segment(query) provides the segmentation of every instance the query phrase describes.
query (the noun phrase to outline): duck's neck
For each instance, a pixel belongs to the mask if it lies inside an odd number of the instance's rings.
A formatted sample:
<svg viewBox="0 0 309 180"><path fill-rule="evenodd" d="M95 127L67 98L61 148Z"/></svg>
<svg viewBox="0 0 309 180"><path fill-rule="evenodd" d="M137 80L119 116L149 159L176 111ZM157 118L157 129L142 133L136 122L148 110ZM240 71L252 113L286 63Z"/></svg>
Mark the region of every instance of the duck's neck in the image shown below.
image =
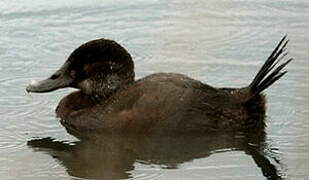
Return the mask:
<svg viewBox="0 0 309 180"><path fill-rule="evenodd" d="M102 101L107 99L122 88L134 83L134 72L125 72L127 73L116 74L112 74L106 75L103 79L102 77L98 75L88 79L81 81L77 86L80 91L86 95L99 102L103 102Z"/></svg>
<svg viewBox="0 0 309 180"><path fill-rule="evenodd" d="M91 99L98 103L101 103L105 101L115 94L116 93L129 86L134 83L132 82L134 81L127 81L127 82L120 84L116 86L105 86L105 88L99 89L96 90L95 93L88 95Z"/></svg>

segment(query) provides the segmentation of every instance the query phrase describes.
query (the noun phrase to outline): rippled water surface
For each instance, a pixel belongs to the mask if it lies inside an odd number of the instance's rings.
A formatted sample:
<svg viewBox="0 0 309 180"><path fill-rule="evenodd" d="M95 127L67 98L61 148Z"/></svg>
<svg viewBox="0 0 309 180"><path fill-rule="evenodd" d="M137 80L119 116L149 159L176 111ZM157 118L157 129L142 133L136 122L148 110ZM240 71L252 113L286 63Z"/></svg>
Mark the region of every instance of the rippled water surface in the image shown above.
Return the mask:
<svg viewBox="0 0 309 180"><path fill-rule="evenodd" d="M193 0L149 0L123 1L119 0L91 1L74 0L63 1L57 0L51 1L35 0L31 1L11 0L0 0L0 7L0 129L0 179L68 179L77 177L107 179L247 179L306 179L309 175L309 52L309 2L305 0L281 0L275 1L259 0L211 0L207 1ZM246 138L225 136L163 138L157 139L126 139L115 137L105 137L101 143L91 144L84 143L67 134L56 119L54 110L60 98L72 91L71 89L63 90L48 94L27 94L24 87L33 79L41 79L49 75L63 63L73 49L89 40L103 37L115 40L127 48L134 58L137 76L141 77L156 72L180 72L215 86L229 86L238 87L247 85L280 38L285 34L289 35L290 43L288 48L291 56L295 59L287 68L290 73L266 91L268 98L267 123L266 134Z"/></svg>

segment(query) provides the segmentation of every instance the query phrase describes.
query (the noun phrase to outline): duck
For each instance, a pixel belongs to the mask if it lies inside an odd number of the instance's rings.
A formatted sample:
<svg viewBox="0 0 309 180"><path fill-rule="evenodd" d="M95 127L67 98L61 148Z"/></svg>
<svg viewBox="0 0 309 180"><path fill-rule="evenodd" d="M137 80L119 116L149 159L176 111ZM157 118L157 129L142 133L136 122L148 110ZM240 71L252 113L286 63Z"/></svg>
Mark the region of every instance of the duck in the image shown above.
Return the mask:
<svg viewBox="0 0 309 180"><path fill-rule="evenodd" d="M272 52L248 86L238 88L214 87L179 73L155 73L139 79L135 80L134 63L131 56L127 50L115 41L103 38L89 41L75 49L60 68L47 79L33 82L26 87L26 91L36 93L52 92L58 89L71 87L77 89L60 100L56 110L56 116L60 119L60 123L66 128L67 132L77 137L86 137L103 134L139 135L156 134L190 134L194 133L205 134L215 132L236 132L249 131L253 129L260 129L265 127L266 98L263 91L287 73L284 67L291 62L291 58L280 64L287 54L286 47L288 43L287 36L284 36Z"/></svg>

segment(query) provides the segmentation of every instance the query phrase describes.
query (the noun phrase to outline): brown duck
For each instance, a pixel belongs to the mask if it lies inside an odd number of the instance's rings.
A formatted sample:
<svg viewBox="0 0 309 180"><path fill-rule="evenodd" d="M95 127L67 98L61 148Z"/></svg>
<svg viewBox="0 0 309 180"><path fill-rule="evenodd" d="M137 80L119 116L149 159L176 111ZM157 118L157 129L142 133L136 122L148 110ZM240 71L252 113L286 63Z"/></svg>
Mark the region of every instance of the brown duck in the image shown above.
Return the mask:
<svg viewBox="0 0 309 180"><path fill-rule="evenodd" d="M223 131L239 132L264 127L265 105L265 98L262 92L279 79L288 71L281 71L292 59L278 65L279 61L286 56L285 49L288 42L285 36L273 51L252 81L247 87L239 88L216 88L181 74L171 73L157 73L135 81L134 64L130 55L123 47L114 41L105 39L92 40L82 45L73 51L62 67L47 79L29 85L25 90L38 93L49 92L61 88L71 87L79 89L65 97L61 100L56 110L56 115L61 118L61 123L69 133L79 137L105 133L124 134L151 134L204 133Z"/></svg>

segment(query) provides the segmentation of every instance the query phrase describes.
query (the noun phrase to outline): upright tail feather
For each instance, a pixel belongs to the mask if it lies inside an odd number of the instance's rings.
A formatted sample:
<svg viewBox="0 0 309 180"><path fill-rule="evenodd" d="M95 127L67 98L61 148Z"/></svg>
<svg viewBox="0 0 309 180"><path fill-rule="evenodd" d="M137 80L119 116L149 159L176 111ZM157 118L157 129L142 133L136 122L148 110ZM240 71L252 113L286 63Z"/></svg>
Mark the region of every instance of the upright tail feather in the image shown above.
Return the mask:
<svg viewBox="0 0 309 180"><path fill-rule="evenodd" d="M268 58L255 77L249 86L249 88L251 92L251 97L253 97L257 95L267 88L279 79L285 74L288 72L286 71L281 71L291 60L292 62L292 58L289 59L285 62L278 66L276 65L287 55L286 48L288 41L286 38L288 36L284 36Z"/></svg>

